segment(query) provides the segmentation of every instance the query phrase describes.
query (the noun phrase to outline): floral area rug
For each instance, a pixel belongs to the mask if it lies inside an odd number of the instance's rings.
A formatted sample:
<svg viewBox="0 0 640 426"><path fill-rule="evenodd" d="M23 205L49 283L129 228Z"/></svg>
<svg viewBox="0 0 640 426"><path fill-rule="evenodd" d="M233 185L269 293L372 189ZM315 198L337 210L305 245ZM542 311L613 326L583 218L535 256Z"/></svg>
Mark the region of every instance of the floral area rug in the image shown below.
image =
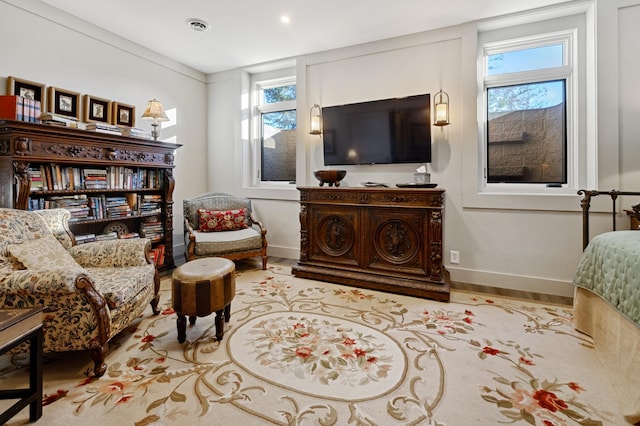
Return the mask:
<svg viewBox="0 0 640 426"><path fill-rule="evenodd" d="M534 302L453 291L451 302L446 303L291 277L289 267L271 267L267 271L239 268L236 285L237 291L222 342L216 340L213 316L199 318L194 325L188 325L185 345L177 342L176 315L171 306L170 279L162 280L162 314L153 317L150 311L110 343L107 372L100 380L89 377L92 364L86 352L48 355L44 375L44 414L37 424L58 425L449 425L529 424L534 425L623 425L611 385L588 339L571 328L571 307L542 305ZM27 372L19 358L1 358L0 387L27 380ZM28 423L27 408L7 424L15 425Z"/></svg>

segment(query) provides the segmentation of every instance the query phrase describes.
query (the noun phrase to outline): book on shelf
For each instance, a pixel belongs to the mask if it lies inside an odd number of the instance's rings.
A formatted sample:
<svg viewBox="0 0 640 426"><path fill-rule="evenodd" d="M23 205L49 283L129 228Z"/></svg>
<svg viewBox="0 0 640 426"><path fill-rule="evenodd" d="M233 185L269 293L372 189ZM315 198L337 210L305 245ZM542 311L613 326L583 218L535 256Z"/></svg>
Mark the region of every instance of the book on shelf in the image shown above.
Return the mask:
<svg viewBox="0 0 640 426"><path fill-rule="evenodd" d="M141 236L136 232L130 232L128 233L124 233L119 235L119 239L133 239L138 238Z"/></svg>
<svg viewBox="0 0 640 426"><path fill-rule="evenodd" d="M114 166L107 166L103 168L65 166L53 163L36 166L31 166L28 172L32 182L34 191L43 190L53 191L62 190L78 191L84 189L92 190L113 189L131 190L144 189L161 189L162 172L138 167ZM131 206L135 204L142 205L134 202ZM152 200L147 197L147 201Z"/></svg>
<svg viewBox="0 0 640 426"><path fill-rule="evenodd" d="M84 168L82 171L82 181L84 184L85 189L108 189L107 174L106 169L88 168Z"/></svg>
<svg viewBox="0 0 640 426"><path fill-rule="evenodd" d="M120 129L118 126L105 123L91 122L93 123L86 123L84 127L85 130L120 135L122 134Z"/></svg>
<svg viewBox="0 0 640 426"><path fill-rule="evenodd" d="M160 266L164 264L165 256L165 246L162 244L156 246L150 250L150 255L153 261L156 265L156 266Z"/></svg>
<svg viewBox="0 0 640 426"><path fill-rule="evenodd" d="M78 244L78 245L97 241L97 236L93 233L87 233L85 234L81 234L75 235L76 244Z"/></svg>
<svg viewBox="0 0 640 426"><path fill-rule="evenodd" d="M77 128L79 127L78 121L79 120L51 113L40 113L39 116L40 121L42 124L53 125L64 127Z"/></svg>
<svg viewBox="0 0 640 426"><path fill-rule="evenodd" d="M39 167L29 167L27 171L30 181L30 191L42 191L46 189L46 178L43 174L43 170Z"/></svg>
<svg viewBox="0 0 640 426"><path fill-rule="evenodd" d="M41 102L36 100L16 95L0 95L0 118L28 122L40 122L38 116L39 118L41 107Z"/></svg>
<svg viewBox="0 0 640 426"><path fill-rule="evenodd" d="M121 134L125 136L140 138L145 139L152 139L151 132L147 130L140 128L135 127L131 128L132 127L119 126Z"/></svg>
<svg viewBox="0 0 640 426"><path fill-rule="evenodd" d="M114 232L110 232L96 235L96 240L99 241L103 241L114 240L118 239L118 235L117 232L113 231Z"/></svg>
<svg viewBox="0 0 640 426"><path fill-rule="evenodd" d="M147 218L140 223L140 233L141 237L150 239L153 242L161 241L164 237L164 229L162 224L160 221L158 216L152 216Z"/></svg>

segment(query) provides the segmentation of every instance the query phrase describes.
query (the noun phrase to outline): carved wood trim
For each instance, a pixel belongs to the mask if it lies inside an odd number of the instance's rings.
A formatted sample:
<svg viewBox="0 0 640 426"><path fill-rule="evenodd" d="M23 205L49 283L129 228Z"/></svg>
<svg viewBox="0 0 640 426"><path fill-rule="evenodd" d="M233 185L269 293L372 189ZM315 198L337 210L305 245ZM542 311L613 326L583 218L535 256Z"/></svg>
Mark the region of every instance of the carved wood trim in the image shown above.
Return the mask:
<svg viewBox="0 0 640 426"><path fill-rule="evenodd" d="M444 190L437 189L367 188L334 188L300 187L300 260L291 270L296 276L422 297L432 297L439 300L449 300L449 275L442 263L442 231Z"/></svg>
<svg viewBox="0 0 640 426"><path fill-rule="evenodd" d="M14 176L15 176L17 183L17 188L18 196L15 202L16 208L26 210L28 209L29 200L30 184L30 179L28 175L28 171L29 163L20 161L13 161Z"/></svg>
<svg viewBox="0 0 640 426"><path fill-rule="evenodd" d="M110 322L108 309L106 301L102 295L96 290L90 278L84 274L80 274L76 280L76 287L87 299L95 311L96 317L98 322L97 326L99 335L98 342L100 345L104 345L108 341L110 333Z"/></svg>

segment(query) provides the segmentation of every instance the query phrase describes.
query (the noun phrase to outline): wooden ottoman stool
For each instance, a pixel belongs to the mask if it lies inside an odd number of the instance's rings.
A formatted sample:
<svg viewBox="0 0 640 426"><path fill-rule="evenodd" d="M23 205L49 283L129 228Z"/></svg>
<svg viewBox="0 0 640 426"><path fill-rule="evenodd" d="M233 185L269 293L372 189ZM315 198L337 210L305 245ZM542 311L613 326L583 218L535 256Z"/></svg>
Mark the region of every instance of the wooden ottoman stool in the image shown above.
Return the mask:
<svg viewBox="0 0 640 426"><path fill-rule="evenodd" d="M178 316L177 321L178 341L183 344L186 339L186 316L189 316L189 322L193 325L196 321L196 317L203 317L216 312L215 324L217 341L221 341L224 334L224 322L229 322L230 316L231 302L235 294L235 266L233 261L224 258L214 257L191 260L177 268L172 274L172 305Z"/></svg>

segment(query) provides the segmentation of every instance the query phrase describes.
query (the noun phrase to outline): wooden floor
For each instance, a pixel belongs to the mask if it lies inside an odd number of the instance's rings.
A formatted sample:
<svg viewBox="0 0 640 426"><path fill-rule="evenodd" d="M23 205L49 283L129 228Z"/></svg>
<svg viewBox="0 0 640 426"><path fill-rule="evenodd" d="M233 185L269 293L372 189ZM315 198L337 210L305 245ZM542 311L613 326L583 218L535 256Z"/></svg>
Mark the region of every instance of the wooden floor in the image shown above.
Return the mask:
<svg viewBox="0 0 640 426"><path fill-rule="evenodd" d="M514 290L487 286L456 282L450 282L450 288L465 291L470 291L478 293L484 293L492 295L517 298L542 302L553 304L573 306L573 298L532 292ZM292 266L296 264L298 260L285 258L269 257L269 263L284 266ZM256 259L255 263L257 268L261 267L260 261ZM246 260L245 262L253 262L253 260Z"/></svg>

